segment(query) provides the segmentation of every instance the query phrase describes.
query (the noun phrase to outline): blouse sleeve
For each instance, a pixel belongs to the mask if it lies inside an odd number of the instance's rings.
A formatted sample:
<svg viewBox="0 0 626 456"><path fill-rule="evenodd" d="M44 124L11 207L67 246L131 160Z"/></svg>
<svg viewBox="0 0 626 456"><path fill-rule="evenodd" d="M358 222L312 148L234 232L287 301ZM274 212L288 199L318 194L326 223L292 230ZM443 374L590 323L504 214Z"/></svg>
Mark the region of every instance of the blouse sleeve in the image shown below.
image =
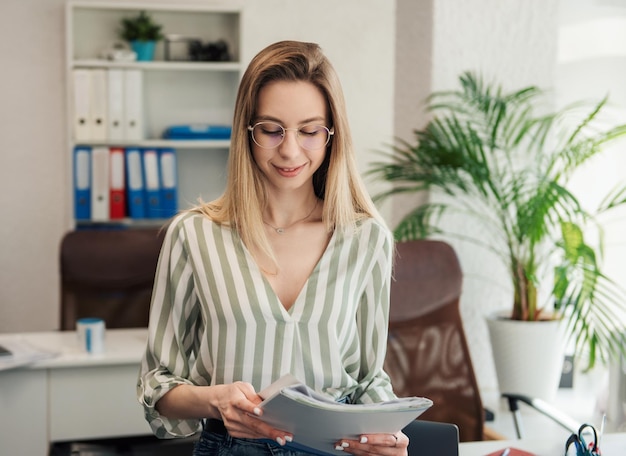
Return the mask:
<svg viewBox="0 0 626 456"><path fill-rule="evenodd" d="M380 229L375 243L370 245L370 254L373 253L372 268L361 301L357 315L357 321L361 348L361 369L362 375L357 389L354 393L352 401L356 403L373 403L396 399L389 377L383 368L387 347L391 272L392 268L392 256L394 245L392 235L386 228L376 225Z"/></svg>
<svg viewBox="0 0 626 456"><path fill-rule="evenodd" d="M188 255L188 244L184 229L184 215L172 221L169 227L160 253L152 295L148 334L148 342L141 364L137 387L138 400L143 406L145 416L154 434L160 438L186 437L200 430L200 421L196 419L186 420L168 418L159 414L155 407L158 400L174 387L181 384L191 384L189 377L190 360L196 351L194 345L198 339L195 335L200 329L202 319L198 317L198 304L193 284L192 264Z"/></svg>

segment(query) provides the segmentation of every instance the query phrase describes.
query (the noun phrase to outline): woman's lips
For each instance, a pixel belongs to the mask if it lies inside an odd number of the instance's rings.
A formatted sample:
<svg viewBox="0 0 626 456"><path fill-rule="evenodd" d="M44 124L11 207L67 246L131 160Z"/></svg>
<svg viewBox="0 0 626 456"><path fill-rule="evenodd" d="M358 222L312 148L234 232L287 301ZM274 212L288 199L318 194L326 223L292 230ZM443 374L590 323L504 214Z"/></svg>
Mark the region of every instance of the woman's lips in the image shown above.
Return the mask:
<svg viewBox="0 0 626 456"><path fill-rule="evenodd" d="M295 177L301 172L304 167L304 165L301 166L295 167L281 167L275 166L275 168L278 173L279 174L284 177Z"/></svg>

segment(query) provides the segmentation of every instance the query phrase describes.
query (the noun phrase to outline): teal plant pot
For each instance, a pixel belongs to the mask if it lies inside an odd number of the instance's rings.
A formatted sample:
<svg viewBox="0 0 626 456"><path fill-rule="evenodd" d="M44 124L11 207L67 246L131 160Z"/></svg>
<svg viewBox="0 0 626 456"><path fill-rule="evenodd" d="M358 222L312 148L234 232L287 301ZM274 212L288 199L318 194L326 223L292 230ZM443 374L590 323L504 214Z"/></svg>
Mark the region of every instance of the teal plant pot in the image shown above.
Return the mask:
<svg viewBox="0 0 626 456"><path fill-rule="evenodd" d="M154 55L156 43L155 41L130 41L131 48L137 55L137 61L151 61L154 59Z"/></svg>

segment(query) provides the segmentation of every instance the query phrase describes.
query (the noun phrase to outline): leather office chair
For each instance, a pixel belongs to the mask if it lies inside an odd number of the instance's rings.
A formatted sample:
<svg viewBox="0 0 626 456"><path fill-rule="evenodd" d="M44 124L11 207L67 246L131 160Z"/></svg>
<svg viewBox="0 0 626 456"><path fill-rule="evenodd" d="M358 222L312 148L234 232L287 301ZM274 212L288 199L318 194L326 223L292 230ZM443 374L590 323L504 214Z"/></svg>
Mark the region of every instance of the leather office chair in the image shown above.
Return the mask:
<svg viewBox="0 0 626 456"><path fill-rule="evenodd" d="M458 456L459 452L459 432L457 426L452 424L427 421L420 419L411 422L402 431L409 437L408 456L428 456L432 455L441 456Z"/></svg>
<svg viewBox="0 0 626 456"><path fill-rule="evenodd" d="M158 257L163 238L164 231L157 228L133 229L80 230L67 233L62 239L60 251L61 293L61 317L60 326L62 330L75 330L75 320L84 317L97 317L105 320L107 328L147 327L151 294Z"/></svg>
<svg viewBox="0 0 626 456"><path fill-rule="evenodd" d="M459 301L462 284L462 274L457 256L450 245L440 241L430 240L398 242L391 291L389 337L385 368L390 377L396 393L400 396L423 396L433 400L434 405L422 415L421 419L458 425L460 441L484 440L484 412L459 311Z"/></svg>

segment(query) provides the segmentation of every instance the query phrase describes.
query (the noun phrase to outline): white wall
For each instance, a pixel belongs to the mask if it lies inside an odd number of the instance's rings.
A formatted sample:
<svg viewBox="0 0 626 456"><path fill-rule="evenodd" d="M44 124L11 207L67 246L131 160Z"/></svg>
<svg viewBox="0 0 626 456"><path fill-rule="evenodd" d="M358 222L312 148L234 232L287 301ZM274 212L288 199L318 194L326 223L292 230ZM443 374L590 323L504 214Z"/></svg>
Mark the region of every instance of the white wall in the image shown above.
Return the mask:
<svg viewBox="0 0 626 456"><path fill-rule="evenodd" d="M605 96L609 96L609 105L605 110L608 116L607 125L626 122L626 3L607 0L602 1L584 0L561 0L561 10L555 86L556 102L560 106L582 100L599 101ZM623 185L626 167L626 141L621 141L612 146L602 157L589 163L582 172L575 175L572 180L572 187L583 204L590 211L594 210L605 195L619 183ZM604 263L607 274L621 284L626 284L626 209L621 208L601 218L605 228L605 252Z"/></svg>
<svg viewBox="0 0 626 456"><path fill-rule="evenodd" d="M413 28L409 30L398 29L397 50L420 48L420 55L413 55L413 66L400 61L404 54L398 53L398 70L403 64L410 72L403 78L396 76L396 132L400 137L409 138L411 129L424 125L427 115L411 103L422 102L428 92L459 88L458 77L463 71L470 70L482 73L486 79L500 82L507 88L517 88L532 84L552 88L554 81L558 28L558 0L468 0L461 2L454 0L431 0L417 3L411 0L398 0L398 12L404 12L398 23ZM498 261L482 249L454 240L448 240L456 249L464 274L463 293L461 299L461 311L478 382L484 392L497 392L497 382L494 371L490 344L484 319L487 314L497 309L510 308L512 297L505 271ZM394 218L406 211L408 202L394 204ZM429 30L428 36L423 36L422 30ZM406 93L410 97L400 105ZM406 111L398 112L400 106L406 107ZM471 225L463 228L471 231ZM428 41L424 45L419 39Z"/></svg>
<svg viewBox="0 0 626 456"><path fill-rule="evenodd" d="M58 328L59 315L59 283L58 250L61 237L69 227L70 201L69 153L66 146L66 93L64 83L64 18L65 2L61 0L3 0L0 10L0 41L4 43L0 77L2 100L0 104L0 214L0 332L32 331ZM155 3L188 3L244 5L243 32L243 60L247 61L264 46L279 39L296 39L320 42L342 79L361 168L365 169L372 150L393 135L393 83L395 2L387 0L320 0L206 1L160 1Z"/></svg>

